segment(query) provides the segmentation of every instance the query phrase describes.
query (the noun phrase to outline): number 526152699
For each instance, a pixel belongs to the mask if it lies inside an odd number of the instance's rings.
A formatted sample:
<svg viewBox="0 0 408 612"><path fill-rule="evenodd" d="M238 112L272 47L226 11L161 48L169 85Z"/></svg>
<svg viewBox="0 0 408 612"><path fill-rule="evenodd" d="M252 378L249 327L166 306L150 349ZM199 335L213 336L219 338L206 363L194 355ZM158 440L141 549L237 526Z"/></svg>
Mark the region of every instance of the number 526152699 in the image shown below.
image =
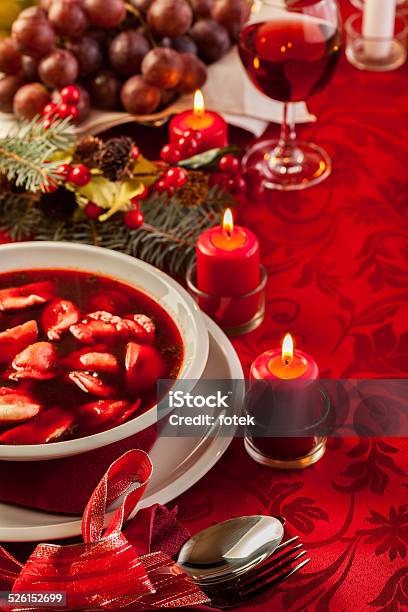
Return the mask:
<svg viewBox="0 0 408 612"><path fill-rule="evenodd" d="M63 607L66 605L66 592L0 592L0 603L5 604L30 604L33 606L40 606L44 604L50 604Z"/></svg>

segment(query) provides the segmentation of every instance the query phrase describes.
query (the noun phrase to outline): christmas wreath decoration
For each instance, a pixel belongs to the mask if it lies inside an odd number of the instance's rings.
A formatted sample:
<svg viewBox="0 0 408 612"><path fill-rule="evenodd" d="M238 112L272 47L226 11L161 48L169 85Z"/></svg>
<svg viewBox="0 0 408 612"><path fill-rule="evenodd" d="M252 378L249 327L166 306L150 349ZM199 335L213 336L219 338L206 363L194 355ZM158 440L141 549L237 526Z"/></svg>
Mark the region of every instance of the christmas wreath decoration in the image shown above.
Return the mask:
<svg viewBox="0 0 408 612"><path fill-rule="evenodd" d="M223 209L237 203L236 197L247 187L240 170L239 150L234 146L195 154L199 134L184 134L183 149L175 150L174 145L164 145L160 161L151 161L145 158L131 138L122 136L104 141L100 137L86 136L76 140L72 128L72 118L58 119L49 116L50 109L45 109L43 116L21 124L17 131L0 140L0 228L8 233L12 239L61 240L99 245L128 253L174 273L182 272L194 258L196 239L202 231L218 223ZM170 163L170 157L177 157L177 163Z"/></svg>

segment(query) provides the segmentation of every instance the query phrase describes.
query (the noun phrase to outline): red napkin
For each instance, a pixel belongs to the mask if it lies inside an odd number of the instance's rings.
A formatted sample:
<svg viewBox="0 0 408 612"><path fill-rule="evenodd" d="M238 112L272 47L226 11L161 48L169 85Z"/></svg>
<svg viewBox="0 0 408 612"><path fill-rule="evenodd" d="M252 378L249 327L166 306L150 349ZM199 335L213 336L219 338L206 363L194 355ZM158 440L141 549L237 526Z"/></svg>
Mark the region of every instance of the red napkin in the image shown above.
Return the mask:
<svg viewBox="0 0 408 612"><path fill-rule="evenodd" d="M154 425L130 438L90 452L62 459L37 462L0 462L0 501L21 505L52 512L67 514L82 515L92 493L98 483L111 464L120 456L130 449L139 449L149 452L157 437L156 426Z"/></svg>

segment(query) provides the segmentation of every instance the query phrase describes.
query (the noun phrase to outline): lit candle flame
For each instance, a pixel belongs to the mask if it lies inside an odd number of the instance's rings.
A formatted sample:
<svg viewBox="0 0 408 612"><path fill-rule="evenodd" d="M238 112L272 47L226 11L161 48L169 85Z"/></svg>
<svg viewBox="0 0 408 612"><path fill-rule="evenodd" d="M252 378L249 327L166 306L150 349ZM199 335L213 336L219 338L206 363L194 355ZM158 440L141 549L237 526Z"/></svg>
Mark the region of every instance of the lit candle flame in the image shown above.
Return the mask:
<svg viewBox="0 0 408 612"><path fill-rule="evenodd" d="M202 117L205 113L205 109L204 98L201 90L197 89L195 92L194 101L194 114L198 117Z"/></svg>
<svg viewBox="0 0 408 612"><path fill-rule="evenodd" d="M289 365L292 361L293 359L294 347L293 339L290 333L287 333L284 338L282 344L282 361L284 365Z"/></svg>
<svg viewBox="0 0 408 612"><path fill-rule="evenodd" d="M233 232L234 226L232 213L231 209L227 208L224 213L223 220L222 224L223 230L228 236L231 236Z"/></svg>

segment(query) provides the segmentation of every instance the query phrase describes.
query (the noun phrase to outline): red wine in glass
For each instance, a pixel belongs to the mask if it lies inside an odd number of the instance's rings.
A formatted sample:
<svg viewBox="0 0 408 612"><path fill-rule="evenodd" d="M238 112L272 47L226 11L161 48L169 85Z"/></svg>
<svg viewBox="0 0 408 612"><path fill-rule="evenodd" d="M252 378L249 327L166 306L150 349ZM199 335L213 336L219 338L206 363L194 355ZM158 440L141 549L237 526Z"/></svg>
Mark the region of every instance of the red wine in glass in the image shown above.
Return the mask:
<svg viewBox="0 0 408 612"><path fill-rule="evenodd" d="M298 14L290 14L279 19L251 24L247 26L241 31L239 39L239 51L240 57L252 81L259 90L271 98L285 102L302 101L326 85L332 75L340 55L341 37L340 31L333 25L320 19L316 19L308 15Z"/></svg>

